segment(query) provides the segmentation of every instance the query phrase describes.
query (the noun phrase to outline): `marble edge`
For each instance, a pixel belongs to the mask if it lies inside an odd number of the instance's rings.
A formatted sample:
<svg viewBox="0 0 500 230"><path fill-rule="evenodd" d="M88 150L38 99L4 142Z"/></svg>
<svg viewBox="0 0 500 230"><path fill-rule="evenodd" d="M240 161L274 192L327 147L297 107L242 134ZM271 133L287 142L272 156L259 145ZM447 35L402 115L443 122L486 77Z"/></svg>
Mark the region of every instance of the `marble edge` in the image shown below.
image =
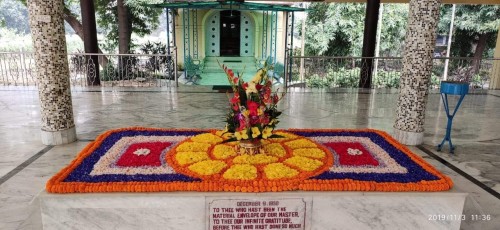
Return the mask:
<svg viewBox="0 0 500 230"><path fill-rule="evenodd" d="M123 197L131 198L138 197L159 197L163 196L168 197L233 197L263 197L270 196L274 197L278 196L295 197L303 197L312 196L316 197L327 196L340 196L338 197L347 196L396 196L405 197L436 196L446 196L467 197L470 193L448 191L434 192L360 192L338 191L327 191L321 192L315 191L307 192L309 191L283 192L244 193L232 192L155 192L133 193L120 192L108 193L69 193L65 194L49 193L44 190L35 197L46 198L72 198L76 197L83 198L90 198Z"/></svg>

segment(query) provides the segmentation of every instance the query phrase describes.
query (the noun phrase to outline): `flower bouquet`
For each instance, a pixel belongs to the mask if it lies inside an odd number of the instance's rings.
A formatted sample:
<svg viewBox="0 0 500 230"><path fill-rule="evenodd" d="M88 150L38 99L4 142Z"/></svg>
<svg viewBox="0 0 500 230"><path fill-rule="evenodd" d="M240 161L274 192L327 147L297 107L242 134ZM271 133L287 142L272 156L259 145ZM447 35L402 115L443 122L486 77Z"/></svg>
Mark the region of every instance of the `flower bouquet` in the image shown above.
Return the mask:
<svg viewBox="0 0 500 230"><path fill-rule="evenodd" d="M226 119L227 124L224 132L229 138L224 142L239 141L240 152L245 153L254 154L262 151L260 147L262 139L282 137L281 136L273 134L273 130L279 122L278 117L282 114L277 108L277 104L284 95L284 93L272 92L272 82L268 76L268 71L273 67L266 64L263 68L259 69L251 81L244 82L241 74L236 75L232 70L223 65L221 66L224 70L231 85L233 93L229 98L231 108Z"/></svg>

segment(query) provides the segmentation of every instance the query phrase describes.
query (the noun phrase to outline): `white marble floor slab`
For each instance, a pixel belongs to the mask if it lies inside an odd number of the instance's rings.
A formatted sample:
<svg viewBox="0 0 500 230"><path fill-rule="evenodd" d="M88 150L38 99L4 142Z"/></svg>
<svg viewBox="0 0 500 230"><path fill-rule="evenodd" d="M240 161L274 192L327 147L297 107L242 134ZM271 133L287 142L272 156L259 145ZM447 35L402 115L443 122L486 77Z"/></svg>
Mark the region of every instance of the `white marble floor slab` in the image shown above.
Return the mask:
<svg viewBox="0 0 500 230"><path fill-rule="evenodd" d="M129 89L125 92L111 89L89 91L79 90L73 92L74 111L79 142L53 148L31 164L0 185L0 229L26 229L30 214L29 203L44 187L46 180L68 163L87 143L101 133L109 129L131 126L199 128L223 128L227 96L222 93L214 93L208 88L184 87L179 89L149 89L143 88ZM375 90L371 91L343 90L307 90L297 89L287 95L280 107L284 112L279 128L373 128L392 132L397 94L397 90ZM457 146L454 156L445 152L435 153L495 190L500 191L499 169L500 163L500 98L497 91L490 92L498 96L483 94L467 95L455 119L451 137ZM0 89L0 161L0 178L44 148L40 140L40 125L38 92L32 89L5 87ZM489 221L466 221L462 223L462 229L496 229L500 224L500 216L498 207L500 200L438 162L427 156L418 149L413 151L422 154L428 161L453 178L456 191L469 193L465 206L465 214L490 214L493 218ZM424 145L430 150L441 141L445 133L446 119L439 94L429 94L427 107Z"/></svg>

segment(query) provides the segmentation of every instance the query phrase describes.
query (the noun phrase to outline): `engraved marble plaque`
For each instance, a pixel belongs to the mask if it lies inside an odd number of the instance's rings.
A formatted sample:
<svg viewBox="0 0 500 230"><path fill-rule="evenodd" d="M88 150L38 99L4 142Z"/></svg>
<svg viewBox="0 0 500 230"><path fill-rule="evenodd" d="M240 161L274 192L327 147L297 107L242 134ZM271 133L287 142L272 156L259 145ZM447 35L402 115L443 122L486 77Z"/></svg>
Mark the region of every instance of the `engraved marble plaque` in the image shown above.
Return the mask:
<svg viewBox="0 0 500 230"><path fill-rule="evenodd" d="M258 229L283 229L300 230L305 229L306 209L306 201L301 198L266 198L244 199L225 199L215 198L207 203L208 222L207 225L209 230Z"/></svg>

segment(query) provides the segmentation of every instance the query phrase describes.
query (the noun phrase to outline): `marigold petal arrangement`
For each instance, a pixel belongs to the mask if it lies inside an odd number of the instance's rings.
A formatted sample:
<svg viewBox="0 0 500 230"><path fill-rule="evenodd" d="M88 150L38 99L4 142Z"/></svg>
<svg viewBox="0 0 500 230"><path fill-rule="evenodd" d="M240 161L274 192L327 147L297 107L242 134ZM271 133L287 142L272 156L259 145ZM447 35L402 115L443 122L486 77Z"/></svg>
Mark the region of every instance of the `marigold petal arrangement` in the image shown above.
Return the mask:
<svg viewBox="0 0 500 230"><path fill-rule="evenodd" d="M272 192L294 190L315 191L442 191L450 189L453 184L451 180L384 132L370 129L353 130L331 129L309 130L303 129L281 130L276 131L282 138L269 138L262 142L262 153L240 155L237 151L238 146L226 142L230 137L220 130L176 129L162 129L135 127L107 131L81 151L74 161L49 180L46 187L48 192L57 193L96 192L143 192L190 191Z"/></svg>

